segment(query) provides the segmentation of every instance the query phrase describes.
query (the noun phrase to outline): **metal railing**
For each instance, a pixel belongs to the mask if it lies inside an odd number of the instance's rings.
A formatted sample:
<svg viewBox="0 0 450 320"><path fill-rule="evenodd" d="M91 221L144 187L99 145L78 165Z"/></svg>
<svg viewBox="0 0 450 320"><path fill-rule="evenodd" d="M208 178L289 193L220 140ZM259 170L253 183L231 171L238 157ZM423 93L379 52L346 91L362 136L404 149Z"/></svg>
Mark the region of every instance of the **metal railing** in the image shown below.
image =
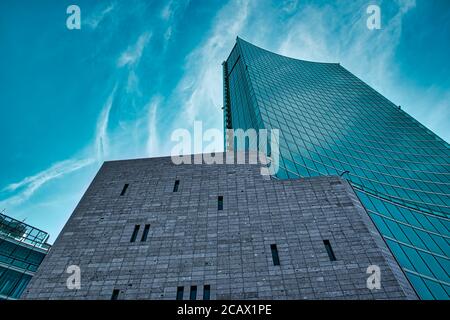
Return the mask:
<svg viewBox="0 0 450 320"><path fill-rule="evenodd" d="M51 247L47 242L49 234L39 229L29 225L25 223L0 213L0 236L12 239L19 242L25 243L32 246L47 250Z"/></svg>

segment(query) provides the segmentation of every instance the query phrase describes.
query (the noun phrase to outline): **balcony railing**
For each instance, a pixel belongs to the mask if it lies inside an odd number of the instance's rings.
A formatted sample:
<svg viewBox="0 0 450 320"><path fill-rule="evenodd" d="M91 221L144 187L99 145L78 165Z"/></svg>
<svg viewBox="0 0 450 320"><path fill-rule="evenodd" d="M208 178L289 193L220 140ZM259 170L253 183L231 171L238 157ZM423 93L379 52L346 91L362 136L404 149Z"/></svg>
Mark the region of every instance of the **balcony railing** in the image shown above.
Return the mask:
<svg viewBox="0 0 450 320"><path fill-rule="evenodd" d="M36 247L47 250L51 247L47 242L49 234L37 228L31 226L25 223L0 213L0 236L1 236Z"/></svg>

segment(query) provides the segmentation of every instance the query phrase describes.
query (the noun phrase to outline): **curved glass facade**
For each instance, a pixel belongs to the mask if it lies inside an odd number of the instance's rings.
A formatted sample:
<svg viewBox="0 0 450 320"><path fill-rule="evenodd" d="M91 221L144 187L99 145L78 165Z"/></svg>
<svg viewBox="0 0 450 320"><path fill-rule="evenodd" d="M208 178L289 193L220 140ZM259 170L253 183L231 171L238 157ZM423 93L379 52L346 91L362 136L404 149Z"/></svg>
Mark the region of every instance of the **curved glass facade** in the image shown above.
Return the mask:
<svg viewBox="0 0 450 320"><path fill-rule="evenodd" d="M450 150L448 144L413 118L340 65L333 63L319 63L299 60L282 56L260 48L238 38L236 44L224 65L224 128L280 129L280 168L276 178L284 179L322 175L341 175L349 181L407 276L422 299L450 299Z"/></svg>

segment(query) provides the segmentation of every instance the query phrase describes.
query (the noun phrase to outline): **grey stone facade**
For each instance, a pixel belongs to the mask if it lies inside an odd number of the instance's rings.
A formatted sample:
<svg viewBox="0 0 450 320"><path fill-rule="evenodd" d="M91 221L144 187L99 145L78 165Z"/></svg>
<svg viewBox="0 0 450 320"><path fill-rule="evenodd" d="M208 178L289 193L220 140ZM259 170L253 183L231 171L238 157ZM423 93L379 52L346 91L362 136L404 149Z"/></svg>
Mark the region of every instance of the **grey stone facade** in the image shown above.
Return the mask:
<svg viewBox="0 0 450 320"><path fill-rule="evenodd" d="M110 299L114 289L120 290L118 299L176 299L178 286L184 286L184 299L189 299L190 287L197 286L197 299L202 299L204 285L210 285L210 299L415 299L414 292L347 182L335 176L282 181L264 178L260 173L260 165L174 165L169 157L105 162L83 197L22 297L26 299ZM366 268L373 263L381 268L381 290L369 290L366 286ZM78 265L81 269L81 289L67 290L66 281L69 276L65 271L69 265ZM323 241L329 240L337 260L331 262ZM271 244L276 244L281 265L274 265L271 250ZM135 225L141 225L135 242L130 242ZM150 224L147 240L141 241L145 224ZM223 196L223 210L218 210L218 196ZM178 192L173 192L175 179L180 181ZM125 194L121 196L124 184L130 184Z"/></svg>

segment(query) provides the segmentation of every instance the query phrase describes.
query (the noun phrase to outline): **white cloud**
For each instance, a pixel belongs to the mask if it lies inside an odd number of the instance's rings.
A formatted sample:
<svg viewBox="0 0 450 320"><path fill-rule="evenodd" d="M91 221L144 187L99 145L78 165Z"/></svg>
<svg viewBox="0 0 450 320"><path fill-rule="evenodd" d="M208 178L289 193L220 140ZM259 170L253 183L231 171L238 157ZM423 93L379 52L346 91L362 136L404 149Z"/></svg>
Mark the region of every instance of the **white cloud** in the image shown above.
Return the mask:
<svg viewBox="0 0 450 320"><path fill-rule="evenodd" d="M179 17L180 18L190 3L190 0L171 0L165 5L161 11L160 15L166 26L163 35L164 40L163 49L163 53L167 48L167 46L173 35L176 29L178 21L180 21ZM174 19L177 17L179 19Z"/></svg>
<svg viewBox="0 0 450 320"><path fill-rule="evenodd" d="M94 143L90 145L82 151L80 156L68 159L55 163L48 168L34 175L26 177L20 181L15 183L11 183L2 189L3 192L13 192L13 195L0 201L0 208L5 207L10 208L21 204L27 200L45 184L55 179L64 177L68 174L85 168L92 164L101 162L109 153L109 140L107 132L110 111L113 104L115 93L117 88L117 84L108 97L103 107L97 122ZM93 148L95 151L95 157L91 157Z"/></svg>
<svg viewBox="0 0 450 320"><path fill-rule="evenodd" d="M294 12L297 9L298 5L298 0L284 0L282 4L282 10L288 14L290 14Z"/></svg>
<svg viewBox="0 0 450 320"><path fill-rule="evenodd" d="M150 157L159 155L160 150L159 145L159 141L157 127L157 117L158 107L160 103L161 99L160 97L155 97L147 104L148 113L147 111L148 117L148 124L147 147L147 155Z"/></svg>
<svg viewBox="0 0 450 320"><path fill-rule="evenodd" d="M143 52L151 37L151 33L147 32L143 32L138 38L137 42L133 45L128 47L119 57L117 61L118 67L128 66L128 74L126 88L126 92L132 96L134 95L138 96L142 95L139 86L139 78L136 71L137 67L142 56Z"/></svg>
<svg viewBox="0 0 450 320"><path fill-rule="evenodd" d="M92 158L87 158L83 159L71 159L62 161L54 164L47 169L36 174L25 178L17 183L13 183L5 187L2 191L11 192L21 190L15 195L0 202L0 207L20 204L29 198L42 186L46 183L54 179L63 177L63 176L75 171L79 170L93 163L96 160Z"/></svg>
<svg viewBox="0 0 450 320"><path fill-rule="evenodd" d="M116 6L116 5L115 1L104 8L100 11L98 11L84 19L85 20L82 19L88 27L92 29L96 29L100 23L104 20L106 16L114 10Z"/></svg>
<svg viewBox="0 0 450 320"><path fill-rule="evenodd" d="M115 86L102 109L101 113L97 122L96 133L94 143L96 153L96 157L86 156L90 153L92 147L86 148L84 152L85 156L78 158L64 160L56 163L44 170L32 176L27 177L18 182L9 184L1 190L7 192L16 192L13 196L0 201L0 206L11 207L22 203L28 199L40 188L45 184L57 178L61 178L70 173L84 168L97 161L97 163L103 160L105 156L109 154L109 139L107 134L107 130L110 112L113 102L117 86Z"/></svg>
<svg viewBox="0 0 450 320"><path fill-rule="evenodd" d="M392 18L382 12L382 30L369 30L366 26L366 20L368 16L365 11L365 6L360 2L321 6L306 6L293 16L283 28L285 36L277 51L281 54L307 60L329 62L339 62L345 67L377 89L385 93L387 88L392 87L393 83L392 79L395 68L393 61L393 56L400 40L403 19L405 14L414 7L415 1L398 1L398 11Z"/></svg>
<svg viewBox="0 0 450 320"><path fill-rule="evenodd" d="M135 94L139 96L142 94L139 87L139 78L134 68L133 68L129 70L127 81L126 90L126 92L129 94Z"/></svg>
<svg viewBox="0 0 450 320"><path fill-rule="evenodd" d="M403 90L402 95L396 98L401 102L402 108L410 114L428 128L439 136L448 143L450 140L450 132L449 128L450 118L450 92L442 93L441 89L433 86L424 91L422 90L418 91L413 88Z"/></svg>
<svg viewBox="0 0 450 320"><path fill-rule="evenodd" d="M127 65L129 66L133 66L138 64L142 55L144 49L151 37L151 33L145 32L140 35L136 43L125 50L120 56L116 64L120 67Z"/></svg>
<svg viewBox="0 0 450 320"><path fill-rule="evenodd" d="M221 63L227 56L234 44L236 37L246 25L250 6L249 1L241 0L243 1L230 1L217 15L213 21L216 21L211 31L207 36L207 40L203 43L189 55L186 65L186 72L176 89L177 93L181 96L180 100L185 102L179 117L175 122L175 127L191 126L194 120L200 118L205 122L211 124L215 127L220 128L222 119L221 111L222 99L222 70Z"/></svg>
<svg viewBox="0 0 450 320"><path fill-rule="evenodd" d="M161 12L161 18L166 21L172 18L174 12L174 8L173 6L178 2L171 0L164 6Z"/></svg>
<svg viewBox="0 0 450 320"><path fill-rule="evenodd" d="M117 84L108 97L103 107L98 120L97 123L95 139L96 152L97 160L102 161L109 153L109 138L107 132L108 125L109 121L109 117L112 105L113 105L114 98L117 88Z"/></svg>
<svg viewBox="0 0 450 320"><path fill-rule="evenodd" d="M169 22L173 20L173 18L186 8L190 4L190 0L171 0L165 5L161 11L160 15L163 20Z"/></svg>

